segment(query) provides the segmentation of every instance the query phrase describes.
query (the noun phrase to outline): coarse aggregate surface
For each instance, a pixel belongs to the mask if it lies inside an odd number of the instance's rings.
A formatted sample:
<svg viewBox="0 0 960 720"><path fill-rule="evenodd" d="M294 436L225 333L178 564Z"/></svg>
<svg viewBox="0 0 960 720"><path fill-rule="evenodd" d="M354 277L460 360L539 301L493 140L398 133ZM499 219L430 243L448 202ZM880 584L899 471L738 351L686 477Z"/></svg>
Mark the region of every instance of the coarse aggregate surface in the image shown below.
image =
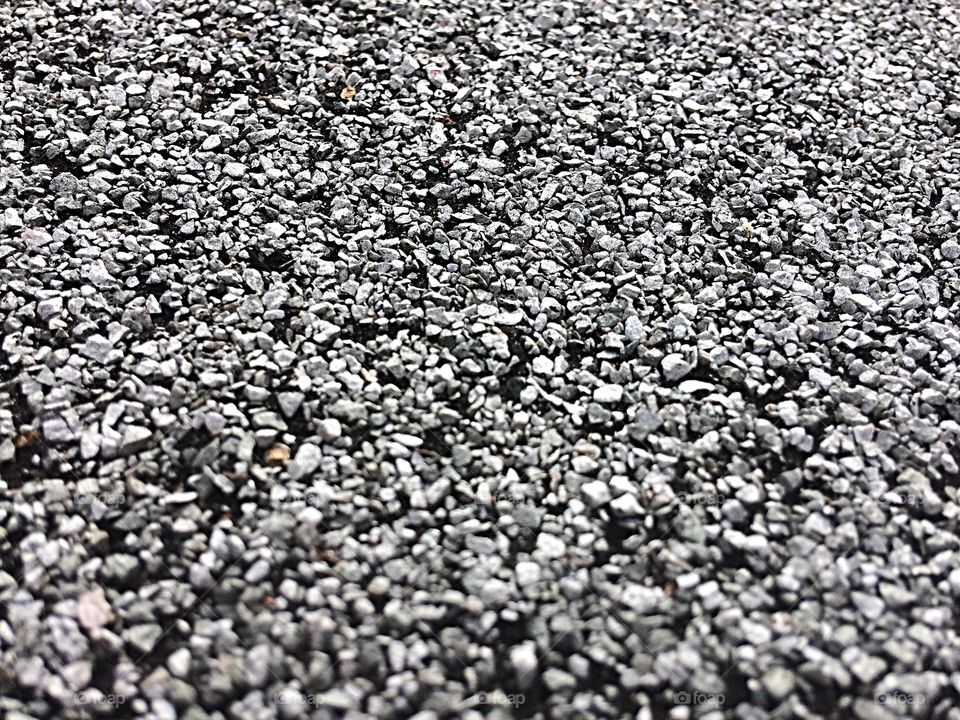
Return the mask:
<svg viewBox="0 0 960 720"><path fill-rule="evenodd" d="M960 327L960 5L952 1L386 1L0 0L0 716L11 720L110 717L164 720L439 718L960 718L960 504Z"/></svg>

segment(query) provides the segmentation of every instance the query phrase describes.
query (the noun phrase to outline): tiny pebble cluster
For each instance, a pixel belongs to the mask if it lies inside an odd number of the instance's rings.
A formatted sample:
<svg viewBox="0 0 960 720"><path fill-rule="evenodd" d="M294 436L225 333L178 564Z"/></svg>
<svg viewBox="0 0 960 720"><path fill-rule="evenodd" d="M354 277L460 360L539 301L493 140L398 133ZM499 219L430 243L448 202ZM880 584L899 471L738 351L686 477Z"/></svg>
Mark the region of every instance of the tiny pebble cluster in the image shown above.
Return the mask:
<svg viewBox="0 0 960 720"><path fill-rule="evenodd" d="M0 5L0 715L10 720L145 718L155 720L708 718L960 718L960 373L960 6L952 0L516 0L14 0Z"/></svg>

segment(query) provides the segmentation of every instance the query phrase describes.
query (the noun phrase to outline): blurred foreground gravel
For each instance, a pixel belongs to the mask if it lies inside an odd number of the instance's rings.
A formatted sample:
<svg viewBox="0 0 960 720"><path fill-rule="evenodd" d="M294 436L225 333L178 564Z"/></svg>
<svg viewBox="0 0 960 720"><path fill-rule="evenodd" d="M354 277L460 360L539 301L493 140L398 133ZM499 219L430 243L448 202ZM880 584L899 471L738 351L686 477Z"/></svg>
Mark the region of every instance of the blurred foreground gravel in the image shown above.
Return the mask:
<svg viewBox="0 0 960 720"><path fill-rule="evenodd" d="M960 505L960 307L960 5L954 2L613 2L197 2L190 0L0 0L0 717L7 718L295 719L350 718L960 718Z"/></svg>

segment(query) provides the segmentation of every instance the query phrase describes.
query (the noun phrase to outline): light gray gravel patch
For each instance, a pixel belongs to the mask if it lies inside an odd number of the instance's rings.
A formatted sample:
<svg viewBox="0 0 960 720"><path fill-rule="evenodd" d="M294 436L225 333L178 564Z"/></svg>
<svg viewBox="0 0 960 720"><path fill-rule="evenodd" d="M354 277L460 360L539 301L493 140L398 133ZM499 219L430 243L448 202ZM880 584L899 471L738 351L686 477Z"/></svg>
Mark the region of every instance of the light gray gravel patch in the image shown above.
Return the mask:
<svg viewBox="0 0 960 720"><path fill-rule="evenodd" d="M109 0L0 2L0 718L417 718L960 718L958 482L960 478L960 86L960 9L948 0L862 2L470 2Z"/></svg>

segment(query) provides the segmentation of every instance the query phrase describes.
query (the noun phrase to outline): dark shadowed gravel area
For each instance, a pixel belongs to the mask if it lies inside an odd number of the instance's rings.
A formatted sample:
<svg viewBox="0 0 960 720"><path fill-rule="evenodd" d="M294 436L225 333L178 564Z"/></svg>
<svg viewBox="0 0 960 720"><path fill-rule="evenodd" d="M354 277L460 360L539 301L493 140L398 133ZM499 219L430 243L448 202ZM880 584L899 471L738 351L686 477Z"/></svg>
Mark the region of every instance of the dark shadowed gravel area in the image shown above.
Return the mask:
<svg viewBox="0 0 960 720"><path fill-rule="evenodd" d="M0 717L10 720L149 718L155 720L708 718L960 718L960 374L960 6L954 0L655 2L366 1L0 0Z"/></svg>

